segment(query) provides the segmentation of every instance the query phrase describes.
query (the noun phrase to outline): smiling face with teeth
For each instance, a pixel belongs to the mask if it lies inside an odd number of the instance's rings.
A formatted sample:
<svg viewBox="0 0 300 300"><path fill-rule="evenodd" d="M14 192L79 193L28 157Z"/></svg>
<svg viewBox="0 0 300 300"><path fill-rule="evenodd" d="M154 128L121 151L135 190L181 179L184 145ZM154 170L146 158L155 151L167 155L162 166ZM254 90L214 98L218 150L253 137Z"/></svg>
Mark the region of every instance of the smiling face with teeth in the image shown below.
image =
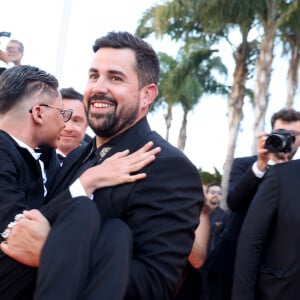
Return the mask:
<svg viewBox="0 0 300 300"><path fill-rule="evenodd" d="M139 87L139 81L135 66L136 66L135 55L133 50L129 49L100 48L95 54L89 72L89 77L84 96L84 101L87 112L89 125L94 131L97 136L98 144L102 143L126 130L132 126L147 114L150 105L154 100L158 92L156 84L149 84L143 87Z"/></svg>

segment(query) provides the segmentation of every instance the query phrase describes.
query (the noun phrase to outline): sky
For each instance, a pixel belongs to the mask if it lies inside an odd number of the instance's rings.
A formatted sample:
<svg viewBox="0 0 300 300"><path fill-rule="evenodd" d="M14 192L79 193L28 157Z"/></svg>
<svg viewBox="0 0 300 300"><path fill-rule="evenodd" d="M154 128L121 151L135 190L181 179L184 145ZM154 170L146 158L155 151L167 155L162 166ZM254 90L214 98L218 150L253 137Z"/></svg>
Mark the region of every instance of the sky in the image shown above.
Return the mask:
<svg viewBox="0 0 300 300"><path fill-rule="evenodd" d="M110 31L117 30L134 32L143 13L150 7L160 0L118 0L112 1L94 0L10 0L1 2L0 21L0 31L6 31L11 32L11 38L19 40L23 42L25 49L22 63L37 66L55 75L60 80L60 87L73 87L83 93L86 84L89 65L93 54L92 47L94 40ZM216 96L203 96L198 105L188 115L186 148L184 152L197 167L203 170L213 172L215 167L222 173L226 154L228 133L227 104L227 98ZM286 92L285 83L287 59L276 59L270 90L271 95L267 119L267 130L270 130L268 122L272 113L283 107ZM253 114L250 103L246 100L244 107L244 116L235 153L235 156L251 155ZM166 38L157 40L152 37L147 39L156 51L163 51L175 57L179 45ZM176 146L179 129L181 125L182 112L180 107L175 107L169 141ZM148 118L152 129L165 136L164 110L153 114L149 114ZM232 66L232 49L225 45L221 45L219 50L225 58L226 63ZM5 45L9 39L1 37L0 49L5 49ZM228 84L232 79L233 69L229 67ZM295 109L300 109L300 104L297 97L295 105Z"/></svg>

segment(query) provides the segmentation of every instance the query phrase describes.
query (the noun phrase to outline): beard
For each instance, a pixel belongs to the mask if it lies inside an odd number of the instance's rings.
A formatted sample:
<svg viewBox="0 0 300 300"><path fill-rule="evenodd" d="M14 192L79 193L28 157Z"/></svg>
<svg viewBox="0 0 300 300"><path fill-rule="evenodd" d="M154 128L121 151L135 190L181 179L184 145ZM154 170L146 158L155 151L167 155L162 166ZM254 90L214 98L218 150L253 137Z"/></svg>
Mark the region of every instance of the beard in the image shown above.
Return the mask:
<svg viewBox="0 0 300 300"><path fill-rule="evenodd" d="M88 123L91 128L98 137L108 138L114 136L128 128L136 121L138 115L139 109L138 105L137 107L131 108L124 108L119 111L118 115L115 109L112 113L100 114L92 114L88 111Z"/></svg>

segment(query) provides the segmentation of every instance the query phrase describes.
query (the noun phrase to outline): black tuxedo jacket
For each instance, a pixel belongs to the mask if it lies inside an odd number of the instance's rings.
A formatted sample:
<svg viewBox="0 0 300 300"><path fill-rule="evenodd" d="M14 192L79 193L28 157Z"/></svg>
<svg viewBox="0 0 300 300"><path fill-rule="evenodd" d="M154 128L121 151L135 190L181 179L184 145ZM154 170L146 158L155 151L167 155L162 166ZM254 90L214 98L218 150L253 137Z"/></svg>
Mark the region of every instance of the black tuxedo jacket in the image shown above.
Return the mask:
<svg viewBox="0 0 300 300"><path fill-rule="evenodd" d="M15 215L26 209L40 208L44 203L44 195L43 180L40 167L39 162L34 159L27 149L21 147L5 132L0 129L0 215L0 233L5 229L9 222L13 221ZM49 189L53 181L59 168L59 164L56 158L55 151L49 147L45 146L41 148L41 159L43 160L45 169L47 176L46 188Z"/></svg>
<svg viewBox="0 0 300 300"><path fill-rule="evenodd" d="M181 151L172 146L156 133L151 130L145 117L128 130L109 142L112 148L106 157L129 148L131 153L149 141L153 141L155 146L160 146L162 150L157 156L156 160L142 171L147 173L146 179L134 183L130 183L98 190L94 194L94 200L104 220L115 218L122 218L132 229L134 243L133 248L133 259L131 267L131 275L126 298L132 300L136 299L145 300L171 299L186 265L186 259L192 247L194 236L194 231L198 223L203 201L202 185L199 172L195 166L187 159ZM53 187L50 197L60 197L62 201L70 195L66 189L75 178L75 174L91 150L91 144L80 147L68 155Z"/></svg>
<svg viewBox="0 0 300 300"><path fill-rule="evenodd" d="M39 163L34 159L27 149L21 147L6 133L0 130L0 213L0 232L2 232L7 226L9 222L13 221L15 215L22 212L25 209L40 208L44 202L44 195L43 182Z"/></svg>
<svg viewBox="0 0 300 300"><path fill-rule="evenodd" d="M300 231L300 191L299 187L300 169L300 160L297 160L272 166L264 178L250 206L241 231L238 247L233 295L234 300L255 300L259 299L286 300L298 299L300 291L300 241L299 237Z"/></svg>
<svg viewBox="0 0 300 300"><path fill-rule="evenodd" d="M257 156L249 156L247 157L235 158L233 161L230 174L229 185L228 196L227 200L228 206L231 210L239 212L245 212L248 208L255 194L262 179L255 176L254 172L252 171L252 167L253 163L257 160Z"/></svg>

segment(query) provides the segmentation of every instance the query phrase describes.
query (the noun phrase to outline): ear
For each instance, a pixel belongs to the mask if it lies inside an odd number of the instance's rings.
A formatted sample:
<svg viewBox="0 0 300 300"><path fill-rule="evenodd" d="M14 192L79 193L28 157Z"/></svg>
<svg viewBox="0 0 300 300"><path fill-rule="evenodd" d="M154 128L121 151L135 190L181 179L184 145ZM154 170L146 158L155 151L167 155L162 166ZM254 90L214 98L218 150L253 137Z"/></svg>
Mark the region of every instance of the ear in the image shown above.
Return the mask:
<svg viewBox="0 0 300 300"><path fill-rule="evenodd" d="M149 108L154 101L158 94L158 88L156 84L150 84L142 88L141 103L141 107L142 109Z"/></svg>
<svg viewBox="0 0 300 300"><path fill-rule="evenodd" d="M34 122L40 124L44 123L43 122L43 115L41 109L41 107L37 105L35 106L31 109L31 116Z"/></svg>

